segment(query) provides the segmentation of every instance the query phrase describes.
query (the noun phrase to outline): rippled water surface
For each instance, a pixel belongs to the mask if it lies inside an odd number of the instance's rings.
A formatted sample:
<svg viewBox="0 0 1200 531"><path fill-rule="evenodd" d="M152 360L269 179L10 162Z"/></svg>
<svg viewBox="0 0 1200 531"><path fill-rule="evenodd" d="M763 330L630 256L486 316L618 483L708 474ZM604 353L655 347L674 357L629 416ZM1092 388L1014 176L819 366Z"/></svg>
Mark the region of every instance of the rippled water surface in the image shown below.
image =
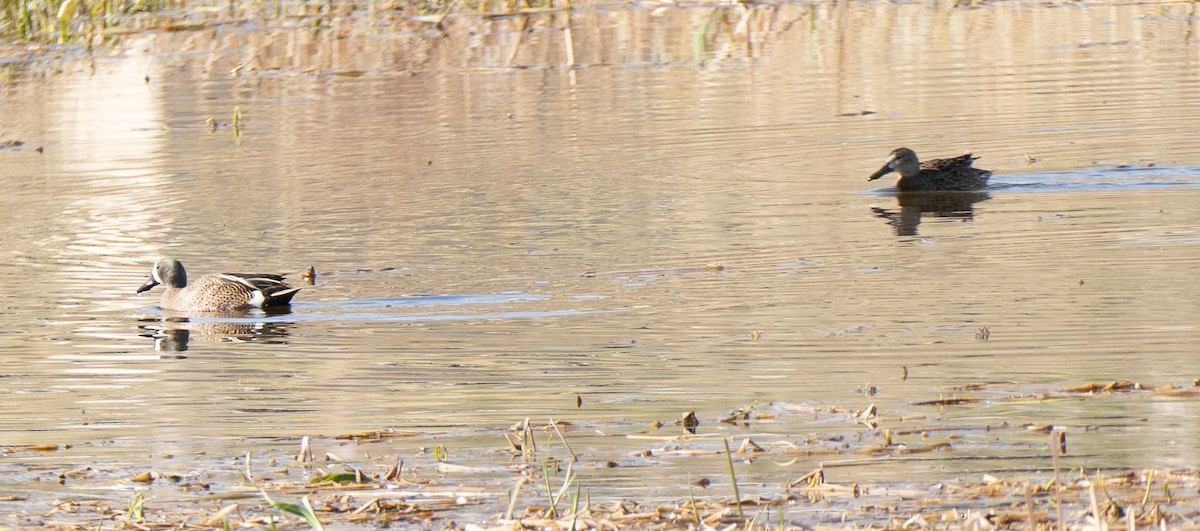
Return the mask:
<svg viewBox="0 0 1200 531"><path fill-rule="evenodd" d="M475 38L404 33L338 38L335 29L300 31L227 27L139 36L119 55L48 73L9 66L0 80L0 139L26 142L0 150L0 445L70 444L53 454L14 452L0 460L0 493L32 493L24 508L67 495L127 498L127 492L27 480L87 464L121 479L134 462L159 470L236 469L246 452L294 453L299 439L392 428L410 435L365 449L409 457L417 470L437 464L417 449L439 445L485 471L508 462L501 431L522 419L569 421L568 436L584 459L620 461L682 431L669 423L694 410L702 422L686 449L718 450L721 434L799 444L814 434L871 435L851 414L875 403L883 427L951 428L954 452L840 473L844 479L898 482L1049 467L1045 437L1023 426L1053 424L1071 434L1070 466L1110 468L1195 465L1200 405L1195 399L1120 393L1089 400L1041 397L1089 381L1131 380L1149 386L1191 386L1200 369L1200 61L1195 4L993 3L970 8L928 3L792 4L746 8L582 10L571 17L573 68L566 68L561 16L481 23ZM134 297L155 259L181 259L191 276L226 271L298 272L312 265L319 275L285 314L169 320L157 306L159 290ZM906 196L866 179L900 145L932 158L974 152L995 175L982 193ZM694 475L722 476L724 460L657 458L630 466L588 469L581 477L592 489L684 497ZM786 484L823 460L815 456L790 465L755 463L744 472L750 484ZM727 413L755 402L770 418L746 426L718 423ZM918 404L951 396L984 400L951 408ZM324 449L350 460L365 450L350 444Z"/></svg>

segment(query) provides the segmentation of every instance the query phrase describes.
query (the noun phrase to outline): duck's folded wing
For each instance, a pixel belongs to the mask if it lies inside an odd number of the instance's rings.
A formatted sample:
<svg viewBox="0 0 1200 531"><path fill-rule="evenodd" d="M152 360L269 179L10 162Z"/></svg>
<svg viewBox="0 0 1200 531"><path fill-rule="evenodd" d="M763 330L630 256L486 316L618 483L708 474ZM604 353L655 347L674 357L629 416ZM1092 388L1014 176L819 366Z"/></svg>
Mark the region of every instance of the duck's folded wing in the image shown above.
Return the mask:
<svg viewBox="0 0 1200 531"><path fill-rule="evenodd" d="M943 159L937 159L921 162L921 168L940 172L950 172L965 168L970 168L974 160L978 159L969 153L958 157Z"/></svg>

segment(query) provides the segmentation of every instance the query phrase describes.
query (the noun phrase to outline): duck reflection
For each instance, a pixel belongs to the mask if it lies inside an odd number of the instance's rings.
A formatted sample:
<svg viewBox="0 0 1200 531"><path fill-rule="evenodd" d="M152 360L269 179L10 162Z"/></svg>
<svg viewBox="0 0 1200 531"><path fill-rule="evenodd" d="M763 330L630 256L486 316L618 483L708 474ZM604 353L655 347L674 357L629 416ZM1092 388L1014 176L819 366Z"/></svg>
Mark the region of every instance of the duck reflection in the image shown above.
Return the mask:
<svg viewBox="0 0 1200 531"><path fill-rule="evenodd" d="M880 207L872 207L872 211L879 217L886 219L892 225L897 236L914 236L918 234L918 227L923 216L932 217L957 218L963 221L973 221L973 204L989 199L990 195L985 192L899 192L896 196L899 209L891 209Z"/></svg>
<svg viewBox="0 0 1200 531"><path fill-rule="evenodd" d="M254 319L282 313L247 312L232 314L205 314L203 319L195 319L180 315L166 315L161 319L145 319L139 324L140 336L153 338L156 352L183 352L188 350L190 341L213 342L232 342L280 344L286 344L290 328L295 323L261 320Z"/></svg>

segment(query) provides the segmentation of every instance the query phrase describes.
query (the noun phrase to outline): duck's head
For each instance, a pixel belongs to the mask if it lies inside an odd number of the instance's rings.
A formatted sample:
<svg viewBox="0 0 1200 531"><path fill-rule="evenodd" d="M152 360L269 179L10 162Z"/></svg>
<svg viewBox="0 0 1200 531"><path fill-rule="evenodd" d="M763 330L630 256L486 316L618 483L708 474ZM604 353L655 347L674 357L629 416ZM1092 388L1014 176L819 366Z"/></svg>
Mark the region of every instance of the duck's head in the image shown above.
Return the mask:
<svg viewBox="0 0 1200 531"><path fill-rule="evenodd" d="M151 289L159 284L163 284L173 288L181 288L186 287L187 283L186 273L183 266L179 261L172 259L160 259L152 267L150 277L137 291L138 294Z"/></svg>
<svg viewBox="0 0 1200 531"><path fill-rule="evenodd" d="M875 180L891 172L896 171L903 176L913 175L919 172L920 168L919 161L915 152L910 149L901 147L892 151L881 168L869 177L868 180Z"/></svg>

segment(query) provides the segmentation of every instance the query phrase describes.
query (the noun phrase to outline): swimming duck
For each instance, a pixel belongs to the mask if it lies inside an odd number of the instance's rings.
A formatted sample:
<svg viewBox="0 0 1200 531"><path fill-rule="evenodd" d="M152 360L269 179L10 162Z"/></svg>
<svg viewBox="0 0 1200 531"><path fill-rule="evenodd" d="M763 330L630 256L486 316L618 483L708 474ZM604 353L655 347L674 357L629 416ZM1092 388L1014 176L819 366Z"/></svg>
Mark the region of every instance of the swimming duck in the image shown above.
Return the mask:
<svg viewBox="0 0 1200 531"><path fill-rule="evenodd" d="M913 151L907 148L898 148L891 152L882 168L870 176L868 180L873 180L893 171L899 172L900 176L894 185L901 191L971 191L983 188L992 172L971 167L973 162L977 158L968 153L958 157L932 160L921 162Z"/></svg>
<svg viewBox="0 0 1200 531"><path fill-rule="evenodd" d="M165 310L202 313L209 312L241 311L258 308L288 307L292 298L302 288L290 286L283 281L284 276L272 274L253 274L231 273L205 275L189 283L182 263L170 258L158 260L152 268L150 279L136 291L140 294L162 283L166 286L159 305Z"/></svg>

